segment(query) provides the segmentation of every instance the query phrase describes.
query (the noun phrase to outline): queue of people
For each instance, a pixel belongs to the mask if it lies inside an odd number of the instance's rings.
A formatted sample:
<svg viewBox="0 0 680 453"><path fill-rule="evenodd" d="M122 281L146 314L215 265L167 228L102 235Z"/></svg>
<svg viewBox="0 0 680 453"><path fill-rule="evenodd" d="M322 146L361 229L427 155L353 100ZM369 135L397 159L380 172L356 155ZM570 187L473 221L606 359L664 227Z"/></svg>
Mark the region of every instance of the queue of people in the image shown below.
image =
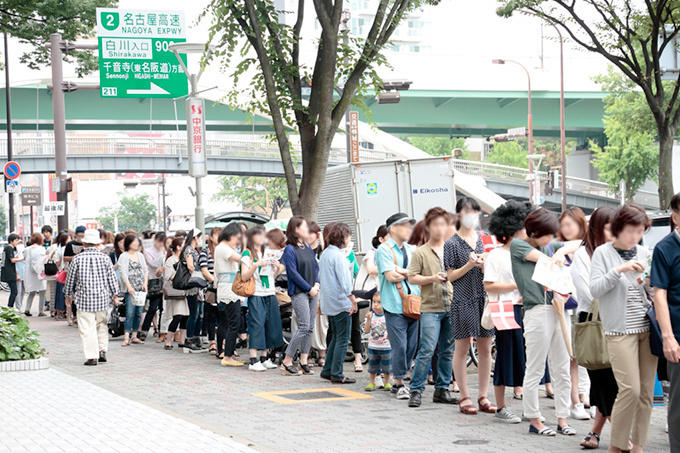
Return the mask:
<svg viewBox="0 0 680 453"><path fill-rule="evenodd" d="M225 367L246 367L256 373L278 368L283 376L315 375L310 349L317 349L319 377L334 384L354 384L358 380L345 374L344 363L347 353L359 354L352 338L357 329L368 335L368 376L365 391L385 390L414 408L422 406L428 383L434 386L432 402L453 405L464 415L493 414L496 421L515 424L527 419L530 433L541 436L576 435L568 419L593 419L592 427L579 444L586 449L597 449L607 420L611 425L610 452L641 451L648 442L657 361L667 365L670 385L669 427L680 426L680 234L676 228L652 252L639 244L651 221L643 209L633 204L595 210L588 221L581 210L573 207L558 217L553 212L511 200L491 213L487 232L480 228L481 207L473 198L461 197L453 214L439 207L429 209L421 223L401 212L390 216L378 230L371 250L359 264L353 252L351 227L343 223L328 224L324 229L300 216L291 217L285 232L235 224L211 230L207 239L198 229L168 237L162 232L112 234L78 227L72 240L65 231L53 240L51 234L32 234L28 247L19 252L19 236L11 235L3 253L1 278L10 288L9 306L20 306L18 282L28 294L26 316L38 295L39 313L78 324L87 366L107 362L109 306L125 303L124 346L145 344L151 329L166 351L177 345L185 353L210 353ZM604 340L600 354L609 358L606 365L585 369L571 351L571 328L587 321L601 322ZM537 268L547 260L552 266L567 267L575 288L571 294L559 294L534 280ZM473 396L468 385L467 356L472 341L476 341L478 394ZM283 334L280 305L290 303L297 325L287 342ZM546 395L554 400L556 420L548 422L540 411L539 386L546 383ZM671 202L673 225L680 225L680 193ZM512 399L521 400L522 414L512 413L505 397L509 387ZM680 430L670 429L671 451L680 451ZM652 351L657 322L664 350ZM365 316L359 317L361 299L369 306ZM240 358L238 350L247 344L248 358ZM652 304L657 312L654 320L647 314ZM360 360L354 371L363 372ZM278 286L284 276L285 290ZM16 268L25 262L22 274Z"/></svg>

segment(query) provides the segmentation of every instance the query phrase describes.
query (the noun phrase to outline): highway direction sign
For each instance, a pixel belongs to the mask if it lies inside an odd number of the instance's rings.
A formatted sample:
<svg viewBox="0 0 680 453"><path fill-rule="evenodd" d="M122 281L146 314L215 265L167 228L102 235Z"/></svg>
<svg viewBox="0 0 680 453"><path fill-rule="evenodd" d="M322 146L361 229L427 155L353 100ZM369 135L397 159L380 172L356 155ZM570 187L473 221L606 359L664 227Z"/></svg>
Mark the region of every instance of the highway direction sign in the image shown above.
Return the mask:
<svg viewBox="0 0 680 453"><path fill-rule="evenodd" d="M188 95L188 85L186 76L174 53L168 48L171 43L186 42L186 36L184 12L156 10L135 10L108 8L97 8L97 25L99 52L100 90L101 97L126 98L174 98ZM186 54L180 55L186 65Z"/></svg>

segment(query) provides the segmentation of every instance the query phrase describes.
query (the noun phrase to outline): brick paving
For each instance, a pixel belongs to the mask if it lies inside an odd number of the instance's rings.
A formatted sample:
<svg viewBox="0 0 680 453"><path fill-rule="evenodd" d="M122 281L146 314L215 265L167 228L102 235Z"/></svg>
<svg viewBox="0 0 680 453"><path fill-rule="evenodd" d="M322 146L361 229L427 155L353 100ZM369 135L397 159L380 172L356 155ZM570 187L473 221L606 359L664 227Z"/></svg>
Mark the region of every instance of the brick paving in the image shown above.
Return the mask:
<svg viewBox="0 0 680 453"><path fill-rule="evenodd" d="M385 392L374 392L369 399L345 399L281 404L252 395L259 392L322 389L332 387L317 376L284 377L276 370L259 373L250 372L245 368L223 368L215 358L207 354L183 354L177 350L166 351L152 340L143 345L120 348L121 339L112 339L109 350L109 363L94 367L85 367L77 329L49 318L32 317L31 324L40 333L42 345L48 350L52 370L67 374L64 380L56 379L38 390L25 390L20 382L8 384L6 376L0 375L0 389L14 388L13 404L26 403L15 417L26 430L10 433L21 444L40 437L33 434L54 429L54 421L33 415L36 392L45 404L59 405L63 398L55 393L58 388L75 398L81 390L87 394L95 386L119 396L121 400L139 403L149 409L134 418L140 430L153 425L165 433L146 437L144 445L155 452L163 449L162 439L185 431L184 422L203 429L207 440L216 435L260 451L282 451L356 452L379 449L396 452L432 451L483 452L511 452L582 451L578 444L592 422L572 420L568 422L579 432L576 436L548 438L528 434L528 423L505 425L488 414L464 416L455 407L431 403L432 387L427 388L420 409L412 409ZM664 432L666 411L658 406L653 413L651 433L652 439L645 452L669 452L667 436ZM341 388L362 393L368 378L366 373L355 373L347 367L346 374L358 378L358 383ZM555 426L554 407L551 400L541 398L541 408L549 425ZM85 405L73 405L68 408L76 419L98 415ZM511 411L521 414L521 401L508 399ZM87 435L92 436L107 429L106 424L96 424ZM602 437L602 452L608 443L610 430L606 427ZM477 397L476 376L470 376L472 396ZM117 417L107 416L111 425L125 418L121 412ZM172 416L176 423L160 426L165 416ZM0 433L7 427L0 414ZM115 442L125 432L117 428ZM107 451L111 444L100 450L96 445L91 451ZM247 357L247 351L240 351L241 357ZM224 451L235 447L225 444ZM37 445L35 451L44 451Z"/></svg>

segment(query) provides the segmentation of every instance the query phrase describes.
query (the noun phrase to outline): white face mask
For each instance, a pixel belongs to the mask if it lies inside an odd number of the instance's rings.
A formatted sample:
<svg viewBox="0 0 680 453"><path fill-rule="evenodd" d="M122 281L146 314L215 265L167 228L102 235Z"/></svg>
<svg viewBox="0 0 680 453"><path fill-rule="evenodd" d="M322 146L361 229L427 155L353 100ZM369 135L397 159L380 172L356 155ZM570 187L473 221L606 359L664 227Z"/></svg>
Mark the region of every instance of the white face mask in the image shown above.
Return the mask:
<svg viewBox="0 0 680 453"><path fill-rule="evenodd" d="M473 229L477 227L479 223L479 214L467 214L462 217L461 224L467 228L469 229Z"/></svg>

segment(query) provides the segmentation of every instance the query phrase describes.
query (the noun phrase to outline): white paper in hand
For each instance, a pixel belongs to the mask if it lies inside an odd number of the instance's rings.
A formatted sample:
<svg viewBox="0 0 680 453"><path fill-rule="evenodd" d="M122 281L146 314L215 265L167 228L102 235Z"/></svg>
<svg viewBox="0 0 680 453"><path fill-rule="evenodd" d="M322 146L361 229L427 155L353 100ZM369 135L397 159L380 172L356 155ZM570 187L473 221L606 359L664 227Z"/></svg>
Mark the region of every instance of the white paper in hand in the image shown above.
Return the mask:
<svg viewBox="0 0 680 453"><path fill-rule="evenodd" d="M567 267L562 267L554 263L547 257L542 255L537 262L532 276L532 280L542 285L552 291L562 294L569 294L575 292L575 290L571 276L570 271Z"/></svg>

